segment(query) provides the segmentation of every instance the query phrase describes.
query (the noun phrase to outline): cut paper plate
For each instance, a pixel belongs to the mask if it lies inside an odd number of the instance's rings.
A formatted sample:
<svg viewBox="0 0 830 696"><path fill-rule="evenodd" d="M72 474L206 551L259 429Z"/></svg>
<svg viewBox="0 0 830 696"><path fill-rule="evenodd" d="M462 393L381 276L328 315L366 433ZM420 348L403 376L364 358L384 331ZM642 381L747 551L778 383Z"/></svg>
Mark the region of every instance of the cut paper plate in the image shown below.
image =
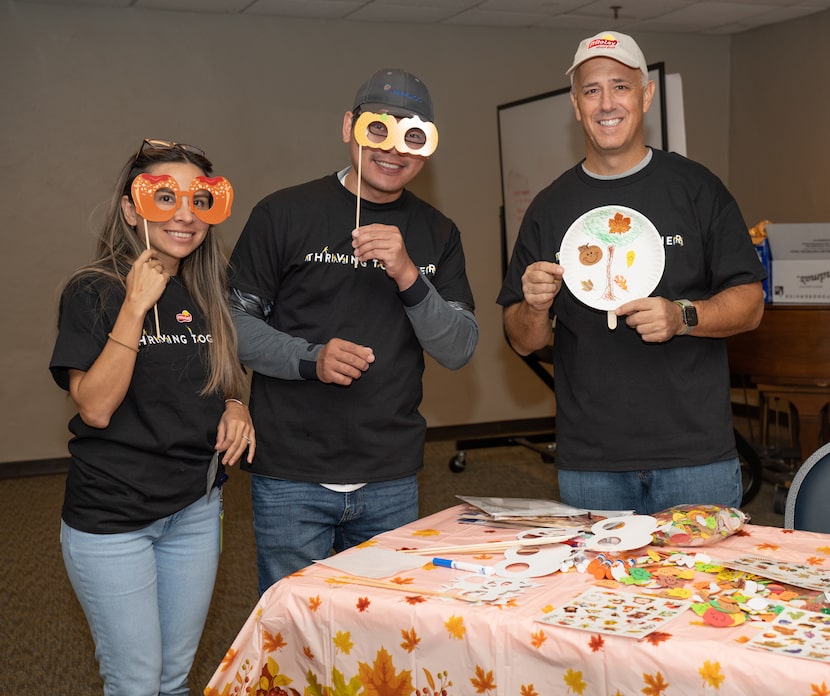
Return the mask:
<svg viewBox="0 0 830 696"><path fill-rule="evenodd" d="M611 329L613 310L626 302L648 296L653 292L662 277L665 265L665 253L662 237L650 220L636 210L623 206L611 205L594 209L584 214L572 223L564 237L559 252L559 262L565 269L563 279L572 294L579 300L590 307L609 312L609 326Z"/></svg>

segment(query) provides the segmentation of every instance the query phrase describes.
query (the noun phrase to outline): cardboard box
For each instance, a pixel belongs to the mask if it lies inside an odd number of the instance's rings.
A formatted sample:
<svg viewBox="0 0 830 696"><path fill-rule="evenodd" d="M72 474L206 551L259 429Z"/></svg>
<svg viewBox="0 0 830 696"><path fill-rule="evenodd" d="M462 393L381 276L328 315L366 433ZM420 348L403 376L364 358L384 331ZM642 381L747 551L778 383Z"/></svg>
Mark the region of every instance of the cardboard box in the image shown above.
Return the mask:
<svg viewBox="0 0 830 696"><path fill-rule="evenodd" d="M830 304L830 223L770 223L765 226L770 246L772 272L771 277L772 295L771 302L776 303L807 304Z"/></svg>

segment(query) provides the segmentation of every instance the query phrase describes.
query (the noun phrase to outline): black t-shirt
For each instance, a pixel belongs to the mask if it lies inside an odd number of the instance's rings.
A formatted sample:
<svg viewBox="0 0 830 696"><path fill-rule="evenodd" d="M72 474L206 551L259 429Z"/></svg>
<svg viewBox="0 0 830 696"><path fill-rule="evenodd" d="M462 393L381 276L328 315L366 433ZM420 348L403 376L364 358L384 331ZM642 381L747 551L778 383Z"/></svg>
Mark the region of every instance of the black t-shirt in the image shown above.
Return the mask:
<svg viewBox="0 0 830 696"><path fill-rule="evenodd" d="M416 473L422 467L425 422L418 410L422 397L423 351L406 313L395 283L377 262L354 265L351 233L355 226L356 198L332 175L271 194L254 207L231 257L230 286L273 302L270 326L319 346L336 337L373 348L376 360L367 371L347 388L311 380L274 379L255 372L252 381L251 410L257 433L258 446L255 462L242 467L256 474L307 482L348 483L390 480ZM397 201L383 205L362 201L360 224L380 223L399 227L409 256L445 300L473 306L473 297L464 270L464 258L459 231L451 220L406 190Z"/></svg>
<svg viewBox="0 0 830 696"><path fill-rule="evenodd" d="M138 529L186 507L206 493L208 469L214 450L217 426L224 409L222 396L199 396L206 381L206 347L210 339L198 308L177 278L172 278L157 306L162 337L157 339L151 313L142 338L132 380L126 395L105 429L90 427L77 415L69 422L71 460L62 515L65 522L74 528L91 533L112 533ZM69 389L68 369L89 370L103 348L124 299L124 288L114 279L99 276L76 281L64 292L61 302L58 335L49 368L61 388Z"/></svg>
<svg viewBox="0 0 830 696"><path fill-rule="evenodd" d="M662 344L647 344L621 320L616 330L608 330L606 313L584 305L564 286L554 301L550 316L555 317L554 366L557 413L557 466L563 469L620 471L706 464L736 456L732 431L730 385L725 340L682 335ZM636 210L652 222L662 237L665 251L665 271L652 295L671 299L703 300L726 288L762 280L765 276L737 204L719 179L702 166L675 154L654 150L652 160L643 170L621 179L601 180L588 176L578 164L537 195L524 217L498 303L506 307L523 299L521 277L526 267L537 260L555 261L566 231L580 215L601 206L618 205Z"/></svg>

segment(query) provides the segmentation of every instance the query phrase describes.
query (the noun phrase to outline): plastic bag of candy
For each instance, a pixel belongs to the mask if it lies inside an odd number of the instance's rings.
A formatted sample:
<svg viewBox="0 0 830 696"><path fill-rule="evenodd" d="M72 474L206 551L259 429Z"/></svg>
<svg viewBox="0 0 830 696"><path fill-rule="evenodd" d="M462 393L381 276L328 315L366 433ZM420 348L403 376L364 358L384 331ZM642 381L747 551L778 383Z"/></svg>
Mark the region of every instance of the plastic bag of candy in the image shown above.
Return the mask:
<svg viewBox="0 0 830 696"><path fill-rule="evenodd" d="M653 544L659 546L695 547L713 545L732 535L740 529L749 521L749 517L739 509L713 505L679 505L652 515L657 521L657 528L653 535Z"/></svg>

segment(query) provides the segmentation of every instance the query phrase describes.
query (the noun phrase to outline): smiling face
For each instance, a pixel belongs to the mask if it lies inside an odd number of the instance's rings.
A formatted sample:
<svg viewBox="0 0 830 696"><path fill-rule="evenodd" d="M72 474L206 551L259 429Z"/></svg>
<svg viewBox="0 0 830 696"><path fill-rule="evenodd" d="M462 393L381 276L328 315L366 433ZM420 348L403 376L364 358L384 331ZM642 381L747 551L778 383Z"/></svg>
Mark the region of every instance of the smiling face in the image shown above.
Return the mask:
<svg viewBox="0 0 830 696"><path fill-rule="evenodd" d="M653 80L643 87L643 76L640 70L628 67L610 58L598 57L582 63L575 72L571 97L577 120L582 123L586 147L586 167L592 172L603 175L620 174L637 165L646 153L643 131L644 115L650 107L654 91Z"/></svg>
<svg viewBox="0 0 830 696"><path fill-rule="evenodd" d="M166 272L172 275L177 275L180 261L188 256L200 246L206 237L210 225L199 219L193 212L193 206L206 204L197 197L206 194L203 190L194 196L197 200L193 201L189 193L179 195L178 203L169 220L162 222L146 221L137 214L135 207L128 196L123 196L121 202L122 210L128 223L136 228L136 234L144 241L146 223L150 246L154 249L161 260ZM151 166L147 173L156 176L169 175L177 182L180 192L188 192L194 178L206 174L199 167L190 163L160 163ZM155 192L155 197L160 205L167 201L175 201L175 194L172 190L165 198L165 191L161 189Z"/></svg>
<svg viewBox="0 0 830 696"><path fill-rule="evenodd" d="M420 172L428 158L400 152L394 148L387 150L363 146L362 151L362 160L360 164L362 179L360 194L361 198L376 203L389 203L399 198L403 190ZM357 193L357 180L358 160L361 156L361 149L353 135L353 114L346 111L343 124L343 142L350 143L352 167L346 178L346 186L353 193Z"/></svg>

